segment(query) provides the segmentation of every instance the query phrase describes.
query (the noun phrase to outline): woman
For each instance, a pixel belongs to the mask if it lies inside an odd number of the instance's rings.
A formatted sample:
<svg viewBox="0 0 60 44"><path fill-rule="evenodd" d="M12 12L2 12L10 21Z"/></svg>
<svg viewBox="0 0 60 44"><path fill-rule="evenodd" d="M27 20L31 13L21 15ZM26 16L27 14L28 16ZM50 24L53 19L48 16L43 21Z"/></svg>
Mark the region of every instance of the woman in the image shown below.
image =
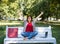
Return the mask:
<svg viewBox="0 0 60 44"><path fill-rule="evenodd" d="M32 21L32 17L31 16L27 16L27 21L24 21L24 30L22 34L22 35L24 38L24 40L30 39L35 37L38 33L35 29L35 23L38 18L44 13L42 11L41 13L38 17L33 20Z"/></svg>

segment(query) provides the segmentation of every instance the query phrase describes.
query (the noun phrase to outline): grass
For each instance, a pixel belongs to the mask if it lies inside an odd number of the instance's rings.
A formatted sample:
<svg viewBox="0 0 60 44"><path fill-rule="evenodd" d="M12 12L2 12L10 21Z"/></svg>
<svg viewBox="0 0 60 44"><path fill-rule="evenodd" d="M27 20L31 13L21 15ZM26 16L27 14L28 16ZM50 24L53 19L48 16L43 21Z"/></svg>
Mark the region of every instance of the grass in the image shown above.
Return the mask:
<svg viewBox="0 0 60 44"><path fill-rule="evenodd" d="M52 29L53 35L56 39L57 40L57 44L60 44L60 25L56 25L58 26L54 25L54 27L52 24L53 28Z"/></svg>
<svg viewBox="0 0 60 44"><path fill-rule="evenodd" d="M51 25L52 27L52 31L53 37L55 37L57 41L57 44L60 44L60 25L53 25L52 23L48 23L44 22L46 23L42 22L38 22L37 21L36 26L41 26L39 27L45 26L47 26ZM8 24L6 24L1 25L1 23L4 23L3 21L1 22L0 23L0 44L3 44L5 36L6 25ZM9 22L9 21L5 23L9 23L8 25L11 26L23 26L23 22L21 21L13 21ZM14 23L13 22L17 23L21 23L17 25L18 24L13 24ZM11 22L12 24L12 25L10 25ZM57 23L56 22L56 24L57 24Z"/></svg>
<svg viewBox="0 0 60 44"><path fill-rule="evenodd" d="M0 26L0 44L4 44L3 43L5 36L5 31L6 27L4 26Z"/></svg>

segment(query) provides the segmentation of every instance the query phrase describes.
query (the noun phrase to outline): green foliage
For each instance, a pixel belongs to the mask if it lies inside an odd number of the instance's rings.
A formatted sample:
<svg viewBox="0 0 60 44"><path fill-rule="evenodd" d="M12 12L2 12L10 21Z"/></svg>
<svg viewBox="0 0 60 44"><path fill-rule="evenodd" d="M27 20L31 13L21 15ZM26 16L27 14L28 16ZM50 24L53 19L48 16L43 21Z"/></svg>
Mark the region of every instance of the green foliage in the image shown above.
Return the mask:
<svg viewBox="0 0 60 44"><path fill-rule="evenodd" d="M25 11L26 9L25 13L28 14L35 16L38 16L42 10L44 13L44 15L42 15L42 19L44 19L50 17L54 17L58 19L60 16L60 5L59 0L36 0L38 1L34 0L26 0L28 1L25 0Z"/></svg>
<svg viewBox="0 0 60 44"><path fill-rule="evenodd" d="M51 11L53 18L54 16L58 19L60 17L59 13L60 15L60 5L59 0L55 0L53 1L51 0L50 3L50 13Z"/></svg>
<svg viewBox="0 0 60 44"><path fill-rule="evenodd" d="M18 17L18 11L21 10L23 11L24 15L28 15L27 14L35 16L35 17L39 15L42 10L44 13L45 14L41 16L43 20L44 19L50 17L56 17L57 19L60 18L60 3L59 2L60 0L0 0L1 4L0 2L0 16L1 18L0 19L3 19L5 16L7 20L7 17L15 17L13 18Z"/></svg>
<svg viewBox="0 0 60 44"><path fill-rule="evenodd" d="M18 0L13 0L15 1L9 0L1 0L0 9L0 16L3 18L1 18L2 20L5 16L7 20L8 17L14 17L18 16L17 13L17 12L18 7L19 9Z"/></svg>

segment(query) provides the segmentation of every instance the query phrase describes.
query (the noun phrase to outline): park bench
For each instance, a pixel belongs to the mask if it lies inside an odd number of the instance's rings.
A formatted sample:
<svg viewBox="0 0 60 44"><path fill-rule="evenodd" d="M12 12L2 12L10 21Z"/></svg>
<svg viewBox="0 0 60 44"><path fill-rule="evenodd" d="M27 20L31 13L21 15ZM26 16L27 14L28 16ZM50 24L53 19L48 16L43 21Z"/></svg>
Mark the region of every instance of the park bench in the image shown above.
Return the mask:
<svg viewBox="0 0 60 44"><path fill-rule="evenodd" d="M21 32L23 32L23 28L25 27L12 27L6 26L6 38L4 40L4 44L7 44L16 43L14 44L18 43L16 44L21 43L19 44L24 43L29 43L27 44L32 43L51 43L56 44L56 39L53 37L52 36L51 26L47 27L38 27L34 28L36 29L37 32L38 30L38 35L35 35L37 36L33 39L27 40L23 40L23 37L21 36Z"/></svg>

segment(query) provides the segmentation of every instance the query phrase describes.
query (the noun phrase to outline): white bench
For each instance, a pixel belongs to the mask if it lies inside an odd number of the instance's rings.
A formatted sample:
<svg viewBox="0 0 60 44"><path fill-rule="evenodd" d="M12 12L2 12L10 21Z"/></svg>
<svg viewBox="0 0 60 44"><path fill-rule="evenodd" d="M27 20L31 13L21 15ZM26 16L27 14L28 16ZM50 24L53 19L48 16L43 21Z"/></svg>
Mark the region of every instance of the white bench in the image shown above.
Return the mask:
<svg viewBox="0 0 60 44"><path fill-rule="evenodd" d="M17 43L51 43L56 44L56 39L53 37L52 36L51 26L47 27L36 27L36 31L38 31L38 35L36 35L35 39L27 40L23 40L23 37L21 36L21 32L23 32L23 27L10 27L6 26L6 38L4 40L4 44ZM8 28L18 28L18 36L15 38L9 38L8 35Z"/></svg>

